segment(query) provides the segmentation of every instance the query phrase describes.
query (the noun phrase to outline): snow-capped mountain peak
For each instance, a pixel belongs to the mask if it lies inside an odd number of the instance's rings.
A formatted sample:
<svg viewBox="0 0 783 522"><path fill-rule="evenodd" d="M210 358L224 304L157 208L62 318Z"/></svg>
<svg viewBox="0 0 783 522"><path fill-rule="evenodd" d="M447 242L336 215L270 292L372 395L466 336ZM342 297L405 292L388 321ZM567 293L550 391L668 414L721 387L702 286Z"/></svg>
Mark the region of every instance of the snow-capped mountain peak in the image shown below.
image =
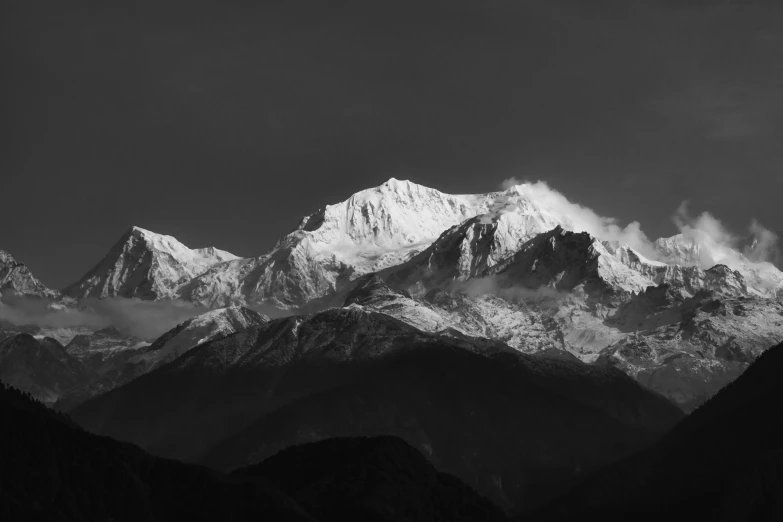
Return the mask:
<svg viewBox="0 0 783 522"><path fill-rule="evenodd" d="M452 195L408 181L401 181L393 178L380 186L360 191L342 202L327 206L304 219L293 235L296 240L306 240L313 251L329 252L353 262L356 256L370 258L391 250L423 248L428 245L446 229L488 209L489 198L469 195Z"/></svg>
<svg viewBox="0 0 783 522"><path fill-rule="evenodd" d="M110 296L137 297L145 299L170 298L174 296L176 288L215 265L227 261L238 259L233 254L211 247L194 250L187 247L173 237L159 234L134 226L126 232L103 259L79 281L65 289L64 293L76 298L91 297L101 298Z"/></svg>

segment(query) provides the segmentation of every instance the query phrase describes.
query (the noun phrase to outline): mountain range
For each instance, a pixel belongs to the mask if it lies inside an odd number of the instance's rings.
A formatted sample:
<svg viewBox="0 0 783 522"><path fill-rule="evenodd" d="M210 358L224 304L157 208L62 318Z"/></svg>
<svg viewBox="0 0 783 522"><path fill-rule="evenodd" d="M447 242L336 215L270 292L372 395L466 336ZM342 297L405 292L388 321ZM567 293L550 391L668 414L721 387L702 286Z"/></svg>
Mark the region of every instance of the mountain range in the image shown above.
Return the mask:
<svg viewBox="0 0 783 522"><path fill-rule="evenodd" d="M751 260L737 250L689 232L649 242L635 225L623 229L535 183L484 194L451 195L408 182L393 179L310 214L263 256L243 259L213 247L191 249L171 237L132 227L89 272L61 292L48 288L6 252L0 256L0 380L29 394L21 398L10 391L0 397L71 443L52 442L55 469L73 448L102 447L110 462L143 464L117 480L170 490L174 500L193 488L221 492L204 509L230 501L237 517L269 508L292 520L403 520L500 519L524 513L544 519L615 518L649 504L668 517L678 505L695 516L699 503L672 494L666 484L697 481L700 498L726 503L746 517L755 498L778 475L760 460L756 468L729 456L724 467L706 463L721 448L749 442L748 434L725 424L720 415L767 431L754 402L775 393L768 381L779 356L765 350L783 340L783 274L770 263ZM75 492L56 477L36 514L54 520L58 512L117 517L108 504L93 506L62 500ZM171 517L171 503L134 486L128 496L142 501L130 511L141 517ZM750 477L750 494L728 499L710 493L736 471ZM119 313L133 313L139 307L149 307L140 320L161 322L155 335L140 335ZM8 482L3 491L19 513L24 492ZM80 488L101 488L84 476L57 471ZM366 489L354 482L356 472L371 477L381 490ZM100 442L79 429L127 442ZM710 436L709 451L691 448ZM395 511L405 502L416 507L412 513ZM176 477L185 480L186 488L168 486ZM776 449L761 443L758 458ZM181 467L159 457L192 463ZM712 470L721 482L700 469Z"/></svg>
<svg viewBox="0 0 783 522"><path fill-rule="evenodd" d="M204 309L245 305L273 316L315 312L345 305L347 296L367 277L376 275L401 298L393 304L365 303L370 309L388 314L430 332L450 328L469 336L496 339L528 354L545 349L563 350L588 363L616 366L690 411L742 372L765 348L783 339L783 274L770 263L754 262L735 251L730 255L707 255L711 246L697 235L684 233L650 242L626 231L534 183L517 185L502 191L471 195L450 195L411 182L392 179L380 186L358 192L342 202L322 208L305 218L267 253L255 258L240 258L213 247L190 249L174 238L134 227L127 231L98 264L61 293L47 288L7 253L0 258L0 273L5 293L47 299L51 307L74 307L84 300L117 297L163 302L187 302ZM732 263L704 267L704 260L716 258ZM13 308L13 298L3 298L0 307ZM58 335L43 329L38 337ZM57 339L67 345L68 336Z"/></svg>

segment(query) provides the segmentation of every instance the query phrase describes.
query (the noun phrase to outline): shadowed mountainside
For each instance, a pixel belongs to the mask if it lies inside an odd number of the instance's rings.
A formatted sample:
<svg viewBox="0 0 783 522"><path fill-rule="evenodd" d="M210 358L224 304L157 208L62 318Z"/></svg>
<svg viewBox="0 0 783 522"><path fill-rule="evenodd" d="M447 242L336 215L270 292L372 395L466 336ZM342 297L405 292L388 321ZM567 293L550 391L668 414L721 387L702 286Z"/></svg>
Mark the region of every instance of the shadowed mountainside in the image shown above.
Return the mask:
<svg viewBox="0 0 783 522"><path fill-rule="evenodd" d="M427 455L439 469L453 474L509 510L558 492L581 474L638 450L674 425L683 415L672 403L646 390L617 369L595 367L567 359L525 355L496 342L468 338L459 334L427 334L385 314L347 308L329 310L312 316L281 319L197 347L171 363L87 403L73 411L74 418L89 430L134 442L160 455L194 460L224 439L228 441L204 456L204 461L223 470L254 463L288 446L338 436L397 435Z"/></svg>
<svg viewBox="0 0 783 522"><path fill-rule="evenodd" d="M651 448L590 477L582 484L538 513L541 520L618 520L630 517L636 520L659 520L667 518L727 521L780 520L783 516L783 426L779 414L783 401L783 382L780 378L783 367L783 344L779 344L764 353L736 380L676 426L669 434Z"/></svg>
<svg viewBox="0 0 783 522"><path fill-rule="evenodd" d="M338 440L292 448L261 464L226 477L202 467L151 456L135 446L86 433L63 414L47 408L16 389L0 384L0 446L0 517L4 520L43 522L112 520L123 521L155 520L160 521L198 520L308 522L354 521L413 522L446 521L505 521L502 512L455 478L435 471L423 456L401 440L393 438Z"/></svg>

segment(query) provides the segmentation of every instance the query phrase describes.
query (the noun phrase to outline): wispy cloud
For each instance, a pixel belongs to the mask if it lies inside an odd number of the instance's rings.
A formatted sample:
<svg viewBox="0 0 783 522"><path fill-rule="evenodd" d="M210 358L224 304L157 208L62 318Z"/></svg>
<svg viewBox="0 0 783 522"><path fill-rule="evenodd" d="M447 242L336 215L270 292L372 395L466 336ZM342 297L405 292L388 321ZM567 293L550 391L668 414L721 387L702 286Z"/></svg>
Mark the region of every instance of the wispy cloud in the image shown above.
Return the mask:
<svg viewBox="0 0 783 522"><path fill-rule="evenodd" d="M0 306L0 319L15 325L34 325L51 328L68 328L79 327L102 328L113 326L123 332L148 340L155 339L181 322L207 311L204 307L182 301L143 301L139 299L113 298L82 300L79 307L52 307L49 301L10 294L3 294Z"/></svg>

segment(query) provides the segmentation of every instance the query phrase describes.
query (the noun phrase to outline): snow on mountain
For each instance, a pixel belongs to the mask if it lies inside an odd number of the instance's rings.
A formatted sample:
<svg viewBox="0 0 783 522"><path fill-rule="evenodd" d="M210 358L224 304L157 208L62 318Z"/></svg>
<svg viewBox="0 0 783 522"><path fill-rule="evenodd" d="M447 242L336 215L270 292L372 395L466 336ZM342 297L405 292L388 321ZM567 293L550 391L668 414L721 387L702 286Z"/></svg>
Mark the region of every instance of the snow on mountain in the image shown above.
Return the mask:
<svg viewBox="0 0 783 522"><path fill-rule="evenodd" d="M77 298L91 297L100 298L112 296L129 297L136 297L144 299L164 299L174 297L176 288L215 265L238 258L232 254L212 247L193 250L187 247L172 237L153 233L138 227L133 227L125 233L104 258L80 280L64 290L65 294Z"/></svg>
<svg viewBox="0 0 783 522"><path fill-rule="evenodd" d="M661 255L660 260L670 264L676 264L686 266L701 266L701 249L699 244L691 238L687 237L683 234L678 234L667 238L659 238L653 244L655 249Z"/></svg>
<svg viewBox="0 0 783 522"><path fill-rule="evenodd" d="M393 290L381 279L381 278L374 276L365 276L346 298L345 306L374 311L386 314L401 320L425 332L437 332L452 328L466 334L473 334L472 329L464 329L459 327L456 322L442 315L437 311L425 303Z"/></svg>
<svg viewBox="0 0 783 522"><path fill-rule="evenodd" d="M66 346L66 351L99 375L103 375L112 369L117 364L118 358L124 360L150 344L131 335L127 335L112 327L108 327L100 330L87 332L74 336Z"/></svg>
<svg viewBox="0 0 783 522"><path fill-rule="evenodd" d="M178 298L212 308L236 305L265 305L280 309L316 310L341 304L356 279L368 273L395 271L407 266L407 279L420 279L425 286L475 278L516 254L529 240L558 226L568 231L592 233L600 271L605 281L623 291L641 291L647 286L665 283L678 284L688 293L700 289L703 273L675 267L701 266L702 253L699 244L682 234L656 241L647 256L618 240L627 236L609 220L600 217L538 184L520 184L498 192L468 195L451 195L407 181L392 179L377 187L363 190L342 201L303 218L295 230L283 237L268 253L255 258L242 259L214 249L191 250L172 238L135 228L123 237L106 258L79 282L65 290L69 295L102 297L112 295L159 299ZM774 296L778 288L783 288L783 275L771 265L747 263L738 269L735 263L727 263L742 274L752 293Z"/></svg>
<svg viewBox="0 0 783 522"><path fill-rule="evenodd" d="M42 282L35 278L26 265L16 260L7 252L0 250L0 293L10 291L18 295L25 296L40 297L54 299L61 297L57 291L47 288Z"/></svg>
<svg viewBox="0 0 783 522"><path fill-rule="evenodd" d="M222 305L236 302L269 304L281 308L294 308L337 291L345 281L401 263L425 248L446 229L490 208L494 195L450 195L407 181L400 181L392 178L381 186L361 191L340 203L328 206L302 219L298 227L279 241L269 253L253 260L238 261L210 270L184 287L179 294L184 298L210 305Z"/></svg>
<svg viewBox="0 0 783 522"><path fill-rule="evenodd" d="M214 267L184 286L179 293L180 298L212 306L235 303L268 304L280 308L296 308L337 293L335 300L324 302L324 306L339 304L348 283L365 274L390 269L434 248L448 258L442 262L451 265L449 279L467 279L514 253L528 240L559 225L567 229L580 231L591 227L582 222L583 209L577 206L557 205L549 208L537 200L537 191L529 184L514 186L504 191L470 195L451 195L407 181L392 179L380 186L361 191L340 203L328 206L302 220L297 229L286 236L267 254L251 260L239 260ZM439 246L431 246L438 239Z"/></svg>
<svg viewBox="0 0 783 522"><path fill-rule="evenodd" d="M166 333L155 341L144 353L130 359L131 364L144 364L148 371L157 364L173 359L199 345L212 340L221 338L254 326L259 326L268 322L269 318L252 310L238 306L212 310L188 320Z"/></svg>
<svg viewBox="0 0 783 522"><path fill-rule="evenodd" d="M629 334L601 352L599 360L620 368L646 386L672 399L687 411L693 409L741 374L755 358L771 346L783 340L783 300L757 297L727 296L716 297L713 292L704 291L691 298L685 298L664 285L648 290L623 306L611 320L612 324Z"/></svg>

